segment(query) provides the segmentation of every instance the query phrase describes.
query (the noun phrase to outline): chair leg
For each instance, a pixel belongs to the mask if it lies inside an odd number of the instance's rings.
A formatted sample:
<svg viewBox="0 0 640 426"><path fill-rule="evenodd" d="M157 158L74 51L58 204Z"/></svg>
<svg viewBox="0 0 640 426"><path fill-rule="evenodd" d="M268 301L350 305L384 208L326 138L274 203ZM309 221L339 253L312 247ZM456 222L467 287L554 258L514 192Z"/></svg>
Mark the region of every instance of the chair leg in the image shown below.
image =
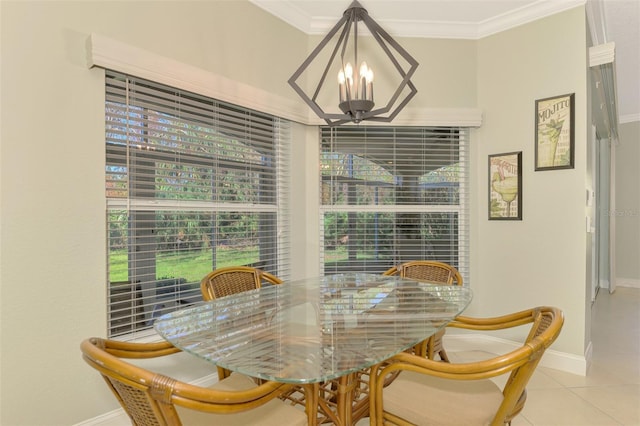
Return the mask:
<svg viewBox="0 0 640 426"><path fill-rule="evenodd" d="M441 360L445 362L450 363L450 361L444 348L442 348L438 353L439 357L440 355Z"/></svg>
<svg viewBox="0 0 640 426"><path fill-rule="evenodd" d="M231 371L223 368L221 367L217 367L218 377L219 381L221 381L231 375Z"/></svg>
<svg viewBox="0 0 640 426"><path fill-rule="evenodd" d="M426 345L426 358L434 360L437 353L442 361L446 362L450 362L445 350L443 346L442 339L445 333L445 330L440 330L428 339Z"/></svg>
<svg viewBox="0 0 640 426"><path fill-rule="evenodd" d="M428 340L425 340L414 346L413 350L415 355L425 357L427 356L428 344Z"/></svg>

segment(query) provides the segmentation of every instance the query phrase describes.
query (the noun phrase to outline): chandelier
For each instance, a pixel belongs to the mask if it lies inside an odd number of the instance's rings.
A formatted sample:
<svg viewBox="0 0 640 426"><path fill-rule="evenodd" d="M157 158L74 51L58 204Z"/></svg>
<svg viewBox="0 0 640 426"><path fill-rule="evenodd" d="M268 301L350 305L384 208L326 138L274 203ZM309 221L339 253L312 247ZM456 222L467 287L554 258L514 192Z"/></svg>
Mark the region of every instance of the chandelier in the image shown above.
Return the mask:
<svg viewBox="0 0 640 426"><path fill-rule="evenodd" d="M324 119L330 126L351 122L356 123L367 120L373 121L390 122L418 92L411 79L419 63L372 19L358 1L354 0L338 22L330 31L291 77L288 82L298 94L320 118ZM374 63L379 67L378 80L384 74L385 89L388 93L388 101L381 107L376 108L374 97L374 69L369 65ZM298 80L308 81L313 77L318 81L311 96L301 87ZM326 111L319 105L319 99L324 96L325 103L337 104L338 110ZM337 84L327 92L327 76L337 74ZM372 37L360 37L359 26L362 22ZM322 63L321 54L325 56L326 64L321 68L318 63ZM332 39L335 43L331 49L327 48ZM318 76L310 76L312 70L316 71Z"/></svg>

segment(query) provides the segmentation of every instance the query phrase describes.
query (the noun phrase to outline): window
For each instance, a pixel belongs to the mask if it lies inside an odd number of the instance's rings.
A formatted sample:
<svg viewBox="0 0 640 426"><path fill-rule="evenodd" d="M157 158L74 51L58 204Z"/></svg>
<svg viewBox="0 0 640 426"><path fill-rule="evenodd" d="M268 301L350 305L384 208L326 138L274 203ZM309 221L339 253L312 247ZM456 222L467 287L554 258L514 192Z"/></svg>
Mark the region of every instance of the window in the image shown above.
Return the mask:
<svg viewBox="0 0 640 426"><path fill-rule="evenodd" d="M128 335L134 332L151 328L154 318L179 306L201 300L199 285L201 278L215 268L233 265L254 265L286 279L289 269L287 257L289 245L286 178L289 174L289 123L275 117L155 83L106 71L106 186L108 241L108 274L109 336Z"/></svg>
<svg viewBox="0 0 640 426"><path fill-rule="evenodd" d="M322 267L325 274L353 271L382 272L391 267L410 260L436 260L454 265L466 276L468 268L469 224L468 181L468 130L461 128L417 127L343 126L321 128L321 199Z"/></svg>

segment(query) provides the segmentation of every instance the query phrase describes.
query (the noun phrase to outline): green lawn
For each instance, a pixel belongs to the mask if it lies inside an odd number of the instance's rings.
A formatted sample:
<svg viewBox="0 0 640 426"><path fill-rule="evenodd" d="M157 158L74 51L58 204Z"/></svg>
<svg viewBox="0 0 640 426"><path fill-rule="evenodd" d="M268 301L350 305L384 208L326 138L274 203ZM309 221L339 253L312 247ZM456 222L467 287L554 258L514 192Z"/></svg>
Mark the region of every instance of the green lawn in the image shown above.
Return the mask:
<svg viewBox="0 0 640 426"><path fill-rule="evenodd" d="M191 251L172 252L159 254L156 259L156 279L167 278L184 278L188 282L199 282L203 276L214 269L212 262L212 250L195 250ZM217 263L216 268L227 266L251 264L258 261L258 246L235 248L226 247L217 249ZM128 281L127 264L128 266L127 250L112 250L109 261L110 282Z"/></svg>
<svg viewBox="0 0 640 426"><path fill-rule="evenodd" d="M198 282L209 272L214 269L211 250L196 250L192 251L171 252L159 254L156 259L156 279L171 278L184 278L188 282ZM217 249L217 261L216 268L228 266L252 264L259 261L259 254L257 245L243 248L222 247ZM128 281L128 266L127 250L112 250L109 261L110 282ZM339 247L334 250L325 250L325 262L347 261L349 256L345 247ZM358 253L357 260L374 259L376 255Z"/></svg>
<svg viewBox="0 0 640 426"><path fill-rule="evenodd" d="M326 249L324 253L324 257L325 263L328 263L341 261L345 261L349 260L349 254L345 246L340 246L333 249ZM358 251L356 255L356 259L359 260L377 259L381 256L376 256L375 252L371 250L366 252Z"/></svg>

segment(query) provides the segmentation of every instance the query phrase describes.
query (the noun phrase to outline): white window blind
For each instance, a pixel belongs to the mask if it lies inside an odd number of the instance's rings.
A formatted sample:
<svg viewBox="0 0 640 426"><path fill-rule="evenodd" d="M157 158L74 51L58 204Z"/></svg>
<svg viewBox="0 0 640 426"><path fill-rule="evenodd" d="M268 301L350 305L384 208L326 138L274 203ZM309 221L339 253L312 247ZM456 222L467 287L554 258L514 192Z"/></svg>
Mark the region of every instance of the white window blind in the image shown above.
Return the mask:
<svg viewBox="0 0 640 426"><path fill-rule="evenodd" d="M106 71L106 183L108 242L108 336L126 335L151 328L154 318L177 307L201 300L199 285L201 278L213 269L234 265L256 266L285 279L289 273L288 187L290 140L289 123L276 117L162 85L113 72Z"/></svg>
<svg viewBox="0 0 640 426"><path fill-rule="evenodd" d="M469 225L468 178L468 130L464 128L432 127L343 126L321 128L321 242L321 267L325 274L353 271L382 272L391 267L412 260L435 260L451 264L459 269L464 278L468 278Z"/></svg>

